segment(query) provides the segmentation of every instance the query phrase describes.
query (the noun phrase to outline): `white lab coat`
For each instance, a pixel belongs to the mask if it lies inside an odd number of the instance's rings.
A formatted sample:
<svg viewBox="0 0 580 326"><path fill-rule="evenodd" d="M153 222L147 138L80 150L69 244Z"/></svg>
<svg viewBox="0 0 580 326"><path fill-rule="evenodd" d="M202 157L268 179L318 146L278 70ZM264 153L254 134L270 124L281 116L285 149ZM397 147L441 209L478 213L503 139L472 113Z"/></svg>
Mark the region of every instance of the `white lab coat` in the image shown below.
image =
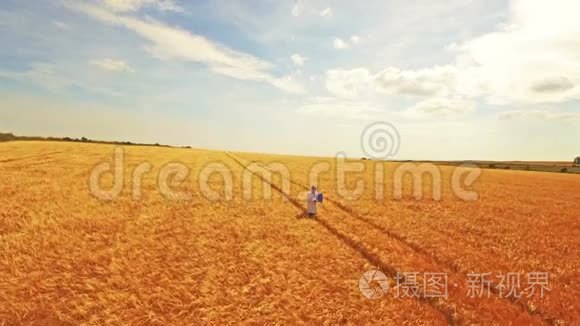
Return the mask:
<svg viewBox="0 0 580 326"><path fill-rule="evenodd" d="M307 195L307 213L314 214L318 213L317 212L317 202L316 197L317 199L318 192L312 193L310 190Z"/></svg>

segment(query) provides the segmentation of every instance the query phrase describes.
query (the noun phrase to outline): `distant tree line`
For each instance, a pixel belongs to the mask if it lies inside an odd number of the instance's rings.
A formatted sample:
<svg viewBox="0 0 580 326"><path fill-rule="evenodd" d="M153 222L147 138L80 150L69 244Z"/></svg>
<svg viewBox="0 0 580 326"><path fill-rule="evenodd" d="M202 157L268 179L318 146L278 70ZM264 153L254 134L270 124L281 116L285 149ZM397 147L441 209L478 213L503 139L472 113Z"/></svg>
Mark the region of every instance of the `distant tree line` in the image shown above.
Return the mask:
<svg viewBox="0 0 580 326"><path fill-rule="evenodd" d="M9 141L14 140L17 138L11 133L0 133L0 141Z"/></svg>
<svg viewBox="0 0 580 326"><path fill-rule="evenodd" d="M85 137L78 138L64 137L49 137L27 136L17 136L12 133L0 133L0 142L5 141L13 141L17 140L26 141L53 141L76 142L92 143L101 144L110 144L125 145L148 146L170 147L174 146L160 144L158 143L153 144L139 143L135 143L128 141L107 141L95 140L89 139ZM189 146L182 146L182 148L192 148Z"/></svg>

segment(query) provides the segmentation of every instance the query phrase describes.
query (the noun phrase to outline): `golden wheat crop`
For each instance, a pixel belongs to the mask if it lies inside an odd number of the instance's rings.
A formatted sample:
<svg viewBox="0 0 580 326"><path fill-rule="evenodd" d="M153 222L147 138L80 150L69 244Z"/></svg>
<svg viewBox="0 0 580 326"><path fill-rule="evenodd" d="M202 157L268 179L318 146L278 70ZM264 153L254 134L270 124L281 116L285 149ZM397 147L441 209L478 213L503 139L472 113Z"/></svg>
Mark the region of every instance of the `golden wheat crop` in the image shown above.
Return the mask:
<svg viewBox="0 0 580 326"><path fill-rule="evenodd" d="M375 162L365 161L365 172L349 174L345 184L352 189L360 179L370 188L357 199L343 199L337 191L335 161L329 158L312 158L155 147L124 146L124 187L119 196L109 201L98 200L89 190L89 174L100 161L112 162L115 146L59 142L0 142L0 322L6 324L96 324L143 324L310 323L463 324L467 323L526 324L559 323L573 324L580 320L580 251L580 176L534 172L485 170L473 187L479 194L479 200L466 202L451 194L449 182L453 167L440 167L443 183L442 200L430 199L432 183L427 180L422 201L410 197L410 179L405 179L404 198L393 200L392 181L398 163L384 163L385 199L378 200L373 190ZM550 290L542 297L504 298L495 293L483 298L468 298L467 273L526 273L535 271L550 272ZM449 292L446 298L394 297L395 275L400 272L440 272L448 274ZM277 175L271 180L275 187L271 199L261 195L265 182L251 174L252 199L243 198L245 168L253 162L285 164L289 170L290 191L288 199L279 190L286 177ZM223 163L233 175L232 200L209 200L200 192L200 172L210 163ZM318 186L327 196L316 219L303 218L302 211L310 167L319 162L328 162L330 171L321 175ZM159 171L174 161L191 169L183 183L171 183L172 189L192 194L188 200L169 200L159 189ZM359 279L365 271L377 268L389 275L393 291L379 300L368 300L359 291ZM153 166L143 177L140 198L135 200L131 172L144 161ZM223 194L226 184L215 174L208 181L211 189ZM105 188L115 182L106 176L100 183Z"/></svg>

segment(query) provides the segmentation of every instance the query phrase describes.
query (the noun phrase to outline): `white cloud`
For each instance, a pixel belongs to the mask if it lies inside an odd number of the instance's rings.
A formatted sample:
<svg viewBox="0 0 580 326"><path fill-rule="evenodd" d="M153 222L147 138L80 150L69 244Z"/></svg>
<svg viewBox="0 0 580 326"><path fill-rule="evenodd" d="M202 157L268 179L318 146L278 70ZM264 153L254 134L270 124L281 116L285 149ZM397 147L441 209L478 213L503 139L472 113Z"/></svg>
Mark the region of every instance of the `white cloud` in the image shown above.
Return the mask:
<svg viewBox="0 0 580 326"><path fill-rule="evenodd" d="M339 69L329 70L326 75L326 85L328 90L335 95L345 97L354 97L366 92L374 90L381 93L403 95L426 96L444 96L452 94L455 88L457 71L455 67L451 66L437 66L429 69L411 70L401 70L395 67L389 67L373 75L367 68L357 68L349 70L345 69Z"/></svg>
<svg viewBox="0 0 580 326"><path fill-rule="evenodd" d="M297 77L292 75L291 75L280 78L270 78L266 79L267 82L276 87L289 93L300 94L306 92L301 82L299 82Z"/></svg>
<svg viewBox="0 0 580 326"><path fill-rule="evenodd" d="M473 101L457 97L452 98L444 97L438 97L434 98L430 98L419 102L414 105L405 112L406 116L420 118L441 118L458 117L473 112L475 109L475 102Z"/></svg>
<svg viewBox="0 0 580 326"><path fill-rule="evenodd" d="M321 8L317 6L312 2L307 0L296 0L291 10L291 14L295 17L304 16L311 16L311 15L323 17L328 18L332 16L332 8L329 7Z"/></svg>
<svg viewBox="0 0 580 326"><path fill-rule="evenodd" d="M296 17L300 16L304 11L304 6L301 1L296 1L291 11L292 15Z"/></svg>
<svg viewBox="0 0 580 326"><path fill-rule="evenodd" d="M129 16L119 15L95 6L79 3L67 3L69 8L79 11L108 24L125 27L149 42L145 49L153 56L162 60L178 60L196 62L206 64L211 71L234 78L242 80L250 80L266 82L285 91L294 92L303 92L303 88L294 78L278 77L271 74L270 69L274 67L270 62L263 60L252 55L231 49L223 45L183 29L169 26L151 19L143 20Z"/></svg>
<svg viewBox="0 0 580 326"><path fill-rule="evenodd" d="M346 49L350 47L350 44L349 44L340 38L335 38L333 42L333 45L335 49Z"/></svg>
<svg viewBox="0 0 580 326"><path fill-rule="evenodd" d="M327 71L326 76L326 81L325 85L327 89L331 94L344 98L354 98L358 97L369 90L369 85L373 79L369 71L364 68L358 68L349 70L341 69L336 69Z"/></svg>
<svg viewBox="0 0 580 326"><path fill-rule="evenodd" d="M519 0L513 2L511 8L511 17L504 27L495 32L485 34L454 47L458 54L458 67L461 71L461 83L462 87L459 91L472 96L483 96L492 104L559 102L580 98L580 48L577 41L580 36L580 21L575 14L580 11L580 2L573 0L564 0L553 3L540 0Z"/></svg>
<svg viewBox="0 0 580 326"><path fill-rule="evenodd" d="M121 94L115 91L105 88L85 83L69 76L64 71L59 71L54 64L38 62L30 64L30 68L24 71L10 71L0 70L0 78L4 78L24 82L30 82L49 91L57 93L70 88L76 87L95 93L103 94L111 96L120 96Z"/></svg>
<svg viewBox="0 0 580 326"><path fill-rule="evenodd" d="M409 95L429 98L420 101L405 111L404 115L413 118L442 117L455 117L464 115L475 110L475 101L463 98L454 94L456 70L453 66L442 66L429 69L415 70L399 70L398 68L390 67L374 75L367 68L343 69L335 69L327 71L325 85L329 93L344 99L356 100L367 98L374 92L396 95Z"/></svg>
<svg viewBox="0 0 580 326"><path fill-rule="evenodd" d="M52 91L59 91L64 89L73 85L74 83L63 76L55 72L55 66L47 63L33 63L28 70L19 72L15 71L0 71L0 77L10 79L21 81L30 81L39 86Z"/></svg>
<svg viewBox="0 0 580 326"><path fill-rule="evenodd" d="M103 0L103 4L109 9L116 12L129 12L136 11L144 7L154 7L162 11L168 11L181 12L184 10L179 6L172 0Z"/></svg>
<svg viewBox="0 0 580 326"><path fill-rule="evenodd" d="M569 112L546 110L512 110L498 113L497 118L501 120L518 119L527 119L554 120L561 120L580 119L580 112Z"/></svg>
<svg viewBox="0 0 580 326"><path fill-rule="evenodd" d="M332 16L332 9L329 7L326 8L320 12L320 16L323 17L328 17Z"/></svg>
<svg viewBox="0 0 580 326"><path fill-rule="evenodd" d="M53 23L58 29L63 30L70 30L70 26L67 24L61 21L53 21Z"/></svg>
<svg viewBox="0 0 580 326"><path fill-rule="evenodd" d="M333 40L333 45L335 49L346 49L359 43L360 43L361 39L358 35L352 35L349 40L343 40L342 38L338 38L338 37Z"/></svg>
<svg viewBox="0 0 580 326"><path fill-rule="evenodd" d="M580 12L580 2L573 0L561 0L557 5L541 0L515 0L512 4L508 21L495 31L487 33L461 43L453 43L445 49L456 54L455 62L447 65L427 67L422 69L406 70L396 67L389 67L375 74L368 72L372 80L359 80L360 85L355 85L349 74L344 69L342 74L328 74L327 88L331 93L352 96L361 93L365 85L381 93L420 96L479 99L498 105L545 103L560 103L580 98L580 48L577 41L580 37L580 21L575 13ZM353 36L348 42L338 38L334 41L335 48L342 49L347 48L361 40ZM343 82L335 79L346 78Z"/></svg>
<svg viewBox="0 0 580 326"><path fill-rule="evenodd" d="M309 59L296 53L291 56L291 58L292 62L297 66L303 66L304 64L304 63Z"/></svg>
<svg viewBox="0 0 580 326"><path fill-rule="evenodd" d="M316 97L307 100L306 102L298 106L298 113L309 116L315 116L329 118L337 118L351 120L371 120L382 112L372 103L361 101L351 101L329 97Z"/></svg>
<svg viewBox="0 0 580 326"><path fill-rule="evenodd" d="M454 91L456 80L457 71L455 67L451 66L437 66L429 69L411 70L401 70L395 67L390 67L380 72L374 76L374 83L377 91L389 94L399 94L423 96L444 95L448 95Z"/></svg>
<svg viewBox="0 0 580 326"><path fill-rule="evenodd" d="M134 72L134 70L125 62L121 60L117 60L109 58L104 58L102 59L94 59L89 61L90 64L98 67L106 71L113 72Z"/></svg>

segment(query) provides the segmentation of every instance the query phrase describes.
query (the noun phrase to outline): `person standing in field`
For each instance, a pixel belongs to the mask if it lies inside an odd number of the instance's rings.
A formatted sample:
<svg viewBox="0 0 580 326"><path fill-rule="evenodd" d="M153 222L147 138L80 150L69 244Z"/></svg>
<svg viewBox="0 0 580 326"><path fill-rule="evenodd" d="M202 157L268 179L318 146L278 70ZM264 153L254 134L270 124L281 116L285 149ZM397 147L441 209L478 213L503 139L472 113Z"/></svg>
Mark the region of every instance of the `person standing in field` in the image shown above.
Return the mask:
<svg viewBox="0 0 580 326"><path fill-rule="evenodd" d="M316 186L312 186L310 192L308 192L307 197L307 212L308 216L312 218L316 216L317 210L318 194Z"/></svg>

